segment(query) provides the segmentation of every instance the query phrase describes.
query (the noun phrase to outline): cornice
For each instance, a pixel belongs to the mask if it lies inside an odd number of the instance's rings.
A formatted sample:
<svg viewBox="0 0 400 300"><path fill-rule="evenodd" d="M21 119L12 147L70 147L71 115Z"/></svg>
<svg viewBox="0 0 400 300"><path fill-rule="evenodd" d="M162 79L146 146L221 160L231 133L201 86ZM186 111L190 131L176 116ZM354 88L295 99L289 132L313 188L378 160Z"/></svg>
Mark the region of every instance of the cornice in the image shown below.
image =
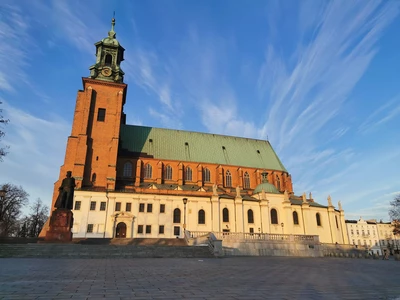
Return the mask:
<svg viewBox="0 0 400 300"><path fill-rule="evenodd" d="M82 77L83 85L88 84L93 84L107 86L120 87L124 89L127 87L127 84L123 83L118 83L105 81L96 79L92 79L87 77Z"/></svg>

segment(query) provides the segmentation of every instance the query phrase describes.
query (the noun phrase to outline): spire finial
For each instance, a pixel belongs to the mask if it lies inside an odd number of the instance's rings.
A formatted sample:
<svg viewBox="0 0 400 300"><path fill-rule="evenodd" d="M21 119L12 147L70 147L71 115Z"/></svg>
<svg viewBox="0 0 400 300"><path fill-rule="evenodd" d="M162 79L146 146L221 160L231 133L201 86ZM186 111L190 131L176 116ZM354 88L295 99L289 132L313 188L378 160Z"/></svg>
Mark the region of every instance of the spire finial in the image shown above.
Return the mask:
<svg viewBox="0 0 400 300"><path fill-rule="evenodd" d="M113 17L111 23L111 30L108 32L109 38L115 38L116 36L116 34L114 30L115 22L115 10L113 13Z"/></svg>

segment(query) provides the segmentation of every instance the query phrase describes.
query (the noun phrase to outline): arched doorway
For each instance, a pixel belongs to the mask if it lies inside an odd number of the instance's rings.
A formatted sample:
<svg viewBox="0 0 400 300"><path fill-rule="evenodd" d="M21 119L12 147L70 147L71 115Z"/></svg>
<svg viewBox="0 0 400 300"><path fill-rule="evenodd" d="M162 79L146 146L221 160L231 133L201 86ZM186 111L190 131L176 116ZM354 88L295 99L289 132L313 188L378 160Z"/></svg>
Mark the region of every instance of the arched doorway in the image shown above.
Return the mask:
<svg viewBox="0 0 400 300"><path fill-rule="evenodd" d="M127 228L125 223L123 222L121 222L117 224L116 229L116 233L115 237L118 238L126 238L126 228Z"/></svg>

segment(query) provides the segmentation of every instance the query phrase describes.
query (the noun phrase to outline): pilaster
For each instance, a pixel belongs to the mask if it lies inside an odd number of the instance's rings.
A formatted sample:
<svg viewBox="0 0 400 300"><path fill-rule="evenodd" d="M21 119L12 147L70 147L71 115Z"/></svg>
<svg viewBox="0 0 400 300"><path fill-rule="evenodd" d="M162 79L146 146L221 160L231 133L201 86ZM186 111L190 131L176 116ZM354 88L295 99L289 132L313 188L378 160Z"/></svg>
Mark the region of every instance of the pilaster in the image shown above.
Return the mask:
<svg viewBox="0 0 400 300"><path fill-rule="evenodd" d="M213 218L212 221L212 231L215 231L220 232L221 230L221 217L220 207L220 203L218 195L214 195L211 197L212 213Z"/></svg>
<svg viewBox="0 0 400 300"><path fill-rule="evenodd" d="M234 201L235 207L235 232L244 232L244 228L243 211L243 201L242 197L236 197Z"/></svg>

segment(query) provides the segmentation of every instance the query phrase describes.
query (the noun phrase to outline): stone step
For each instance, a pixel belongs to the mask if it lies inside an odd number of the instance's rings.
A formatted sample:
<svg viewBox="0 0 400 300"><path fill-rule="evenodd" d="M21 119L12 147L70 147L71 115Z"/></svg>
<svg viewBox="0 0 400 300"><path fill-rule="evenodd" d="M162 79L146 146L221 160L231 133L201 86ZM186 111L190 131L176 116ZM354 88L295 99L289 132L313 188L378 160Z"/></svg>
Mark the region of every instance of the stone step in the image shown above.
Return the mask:
<svg viewBox="0 0 400 300"><path fill-rule="evenodd" d="M0 244L0 258L11 257L26 257L49 258L152 258L156 257L183 258L199 258L214 257L209 251L208 247L174 246L151 246L123 245L93 245L71 244Z"/></svg>

